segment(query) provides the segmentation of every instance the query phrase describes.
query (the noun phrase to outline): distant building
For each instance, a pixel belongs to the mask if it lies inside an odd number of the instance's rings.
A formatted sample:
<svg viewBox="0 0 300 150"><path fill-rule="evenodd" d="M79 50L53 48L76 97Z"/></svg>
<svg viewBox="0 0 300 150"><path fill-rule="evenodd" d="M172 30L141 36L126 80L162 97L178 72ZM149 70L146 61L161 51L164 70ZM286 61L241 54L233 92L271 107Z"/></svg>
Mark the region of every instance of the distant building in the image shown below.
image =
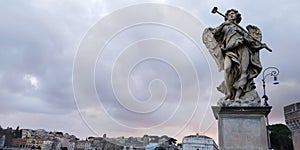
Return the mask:
<svg viewBox="0 0 300 150"><path fill-rule="evenodd" d="M26 139L18 138L13 138L12 141L11 147L14 147L21 148L26 146L27 140Z"/></svg>
<svg viewBox="0 0 300 150"><path fill-rule="evenodd" d="M4 147L6 138L5 135L2 135L0 139L0 148L3 148Z"/></svg>
<svg viewBox="0 0 300 150"><path fill-rule="evenodd" d="M78 150L91 150L92 149L91 146L91 142L90 141L82 140L81 141L77 141L75 145L75 149Z"/></svg>
<svg viewBox="0 0 300 150"><path fill-rule="evenodd" d="M70 143L69 148L68 146L68 150L75 150L75 146L76 142L75 140L71 140Z"/></svg>
<svg viewBox="0 0 300 150"><path fill-rule="evenodd" d="M42 150L48 150L52 148L52 146L53 142L51 141L43 141L43 143L41 147Z"/></svg>
<svg viewBox="0 0 300 150"><path fill-rule="evenodd" d="M143 144L143 146L145 146L149 144L149 136L148 135L144 135L142 138Z"/></svg>
<svg viewBox="0 0 300 150"><path fill-rule="evenodd" d="M32 130L28 129L22 129L21 132L22 135L21 136L22 139L27 138L31 138L32 134Z"/></svg>
<svg viewBox="0 0 300 150"><path fill-rule="evenodd" d="M284 107L284 111L285 121L287 125L291 131L292 132L293 144L295 150L299 150L300 148L300 103L295 103Z"/></svg>
<svg viewBox="0 0 300 150"><path fill-rule="evenodd" d="M49 133L44 129L37 129L36 132L36 136L39 137L43 137L47 135Z"/></svg>
<svg viewBox="0 0 300 150"><path fill-rule="evenodd" d="M186 136L184 137L182 142L183 150L218 150L218 148L215 142L212 138L202 135L201 135L195 134L197 135L192 135Z"/></svg>
<svg viewBox="0 0 300 150"><path fill-rule="evenodd" d="M159 136L149 136L149 142L156 143L160 142L159 141Z"/></svg>
<svg viewBox="0 0 300 150"><path fill-rule="evenodd" d="M159 146L159 144L157 143L148 143L150 144L146 145L145 150L154 150L158 148Z"/></svg>

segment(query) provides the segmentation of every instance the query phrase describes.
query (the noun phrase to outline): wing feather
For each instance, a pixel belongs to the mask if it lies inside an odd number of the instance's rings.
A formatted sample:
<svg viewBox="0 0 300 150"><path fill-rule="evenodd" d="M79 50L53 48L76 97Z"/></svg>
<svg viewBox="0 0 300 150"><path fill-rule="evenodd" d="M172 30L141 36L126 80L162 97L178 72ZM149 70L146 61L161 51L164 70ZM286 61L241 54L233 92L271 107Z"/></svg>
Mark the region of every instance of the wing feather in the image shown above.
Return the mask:
<svg viewBox="0 0 300 150"><path fill-rule="evenodd" d="M224 69L224 57L222 53L222 51L218 43L214 37L214 36L210 28L206 28L203 33L202 38L203 42L211 55L214 59L218 67L219 71L225 70Z"/></svg>

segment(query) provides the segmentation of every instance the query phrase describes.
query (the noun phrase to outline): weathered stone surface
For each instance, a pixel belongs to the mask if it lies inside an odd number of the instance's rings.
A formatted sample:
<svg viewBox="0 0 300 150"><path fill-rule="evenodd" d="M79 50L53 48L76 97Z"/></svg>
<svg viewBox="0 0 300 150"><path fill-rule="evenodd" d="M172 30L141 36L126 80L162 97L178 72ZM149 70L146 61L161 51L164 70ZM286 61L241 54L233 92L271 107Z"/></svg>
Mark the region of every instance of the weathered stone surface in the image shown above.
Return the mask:
<svg viewBox="0 0 300 150"><path fill-rule="evenodd" d="M250 91L246 93L238 99L234 100L229 100L224 98L224 97L219 100L217 104L219 105L217 106L260 106L261 100L256 90L251 90L253 91Z"/></svg>
<svg viewBox="0 0 300 150"><path fill-rule="evenodd" d="M220 150L268 150L267 139L267 134L265 121L265 117L270 111L271 107L220 107L214 106L212 107L215 116L218 120L219 142Z"/></svg>
<svg viewBox="0 0 300 150"><path fill-rule="evenodd" d="M295 103L284 107L284 113L286 125L288 126L292 133L293 145L295 150L296 150L300 149L300 103Z"/></svg>
<svg viewBox="0 0 300 150"><path fill-rule="evenodd" d="M226 12L225 16L225 21L221 24L215 28L209 27L205 29L202 36L203 38L203 42L211 55L214 59L218 67L219 71L224 71L224 81L216 89L225 95L221 98L218 103L219 106L260 106L260 98L255 90L255 86L254 79L260 74L262 67L259 56L259 50L265 48L270 51L266 44L261 43L262 38L262 34L260 29L253 25L248 25L245 29L239 25L238 25L242 19L240 14L237 10L231 9ZM218 11L215 8L213 12Z"/></svg>

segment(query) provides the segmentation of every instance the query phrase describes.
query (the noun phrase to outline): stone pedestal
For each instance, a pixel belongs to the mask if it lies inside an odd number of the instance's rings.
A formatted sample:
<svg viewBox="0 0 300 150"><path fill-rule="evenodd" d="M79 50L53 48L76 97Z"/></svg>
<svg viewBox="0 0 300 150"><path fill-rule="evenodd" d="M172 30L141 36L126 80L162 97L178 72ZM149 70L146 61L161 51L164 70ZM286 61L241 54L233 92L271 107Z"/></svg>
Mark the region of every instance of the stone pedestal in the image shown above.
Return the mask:
<svg viewBox="0 0 300 150"><path fill-rule="evenodd" d="M226 107L212 106L215 118L218 120L218 124L219 144L220 150L268 150L268 146L266 124L265 117L270 111L272 107Z"/></svg>

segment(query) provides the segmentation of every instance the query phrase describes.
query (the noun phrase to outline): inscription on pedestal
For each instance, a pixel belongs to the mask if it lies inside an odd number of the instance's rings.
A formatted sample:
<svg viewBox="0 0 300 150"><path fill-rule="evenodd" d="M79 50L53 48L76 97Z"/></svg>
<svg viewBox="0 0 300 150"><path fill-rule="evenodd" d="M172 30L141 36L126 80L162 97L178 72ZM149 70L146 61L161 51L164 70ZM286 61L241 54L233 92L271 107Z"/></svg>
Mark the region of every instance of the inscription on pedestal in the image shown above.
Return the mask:
<svg viewBox="0 0 300 150"><path fill-rule="evenodd" d="M231 139L231 142L228 142L224 143L224 148L227 149L238 149L242 150L243 149L247 150L254 149L262 149L261 145L257 144L261 142L261 138L259 133L261 133L261 126L260 119L258 118L245 119L233 118L225 118L227 119L223 119L221 123L226 130L223 131L223 136L224 140L229 139ZM260 147L253 147L253 145L256 145Z"/></svg>

